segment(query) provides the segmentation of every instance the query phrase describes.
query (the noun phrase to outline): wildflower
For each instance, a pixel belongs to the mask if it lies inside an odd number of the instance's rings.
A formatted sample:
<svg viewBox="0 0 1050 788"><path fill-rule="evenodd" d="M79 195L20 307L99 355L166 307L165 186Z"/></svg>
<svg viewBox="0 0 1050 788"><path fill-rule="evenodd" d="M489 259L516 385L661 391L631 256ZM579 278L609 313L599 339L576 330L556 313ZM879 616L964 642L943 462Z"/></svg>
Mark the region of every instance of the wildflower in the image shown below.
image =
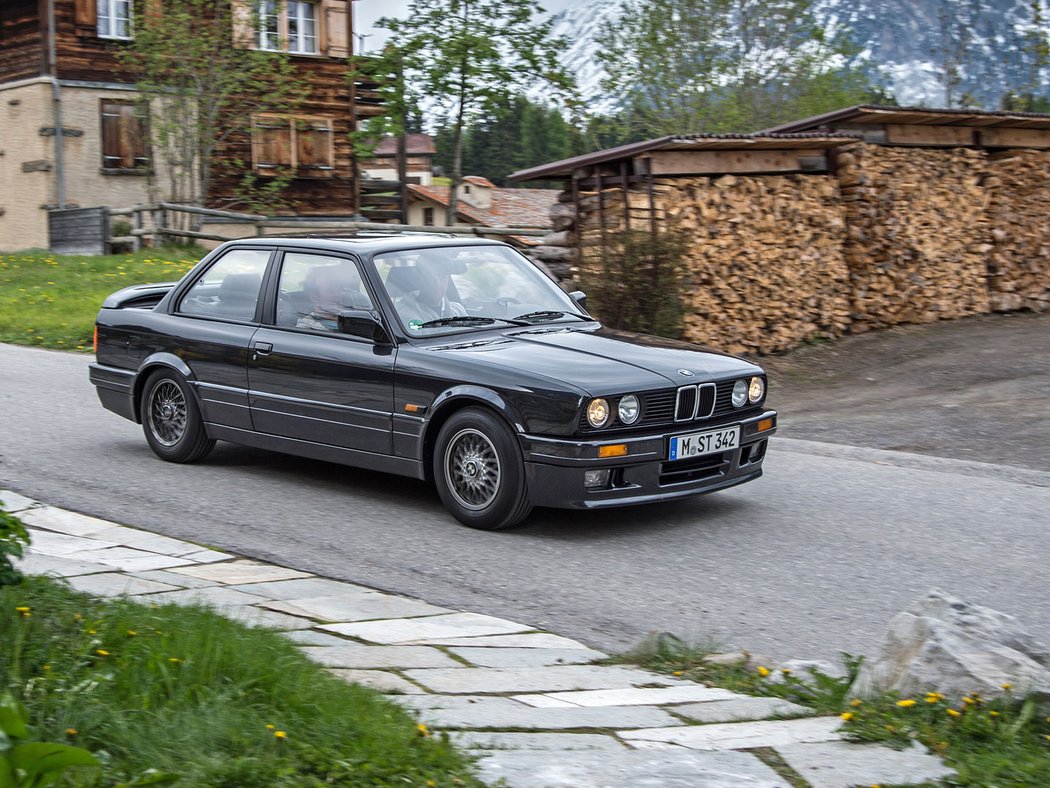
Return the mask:
<svg viewBox="0 0 1050 788"><path fill-rule="evenodd" d="M23 618L27 618L31 616L31 611L30 607L26 606L20 606L15 608L16 612Z"/></svg>
<svg viewBox="0 0 1050 788"><path fill-rule="evenodd" d="M931 691L926 693L925 699L927 703L936 703L944 699L944 695L938 692Z"/></svg>
<svg viewBox="0 0 1050 788"><path fill-rule="evenodd" d="M897 701L896 706L903 708L908 708L915 705L917 702L913 699L906 699Z"/></svg>
<svg viewBox="0 0 1050 788"><path fill-rule="evenodd" d="M962 700L963 703L968 706L972 704L976 703L975 699L971 697L963 697Z"/></svg>
<svg viewBox="0 0 1050 788"><path fill-rule="evenodd" d="M169 657L168 662L172 664L177 665L182 663L182 659L175 657Z"/></svg>
<svg viewBox="0 0 1050 788"><path fill-rule="evenodd" d="M271 730L275 730L276 725L272 724L266 724L266 729Z"/></svg>
<svg viewBox="0 0 1050 788"><path fill-rule="evenodd" d="M859 707L864 704L862 700L858 698L855 698L851 700L851 704L849 704L855 708Z"/></svg>
<svg viewBox="0 0 1050 788"><path fill-rule="evenodd" d="M886 730L891 733L894 733L896 730L895 726L891 725L892 724L888 724L884 726Z"/></svg>
<svg viewBox="0 0 1050 788"><path fill-rule="evenodd" d="M274 737L278 740L283 740L287 738L286 732L277 729L274 733Z"/></svg>
<svg viewBox="0 0 1050 788"><path fill-rule="evenodd" d="M946 710L948 715L954 718L961 716L961 712L950 708Z"/></svg>
<svg viewBox="0 0 1050 788"><path fill-rule="evenodd" d="M128 629L126 633L127 637L132 638L137 636L137 631Z"/></svg>
<svg viewBox="0 0 1050 788"><path fill-rule="evenodd" d="M757 671L760 676L764 678L770 676L770 670L764 666L758 666Z"/></svg>
<svg viewBox="0 0 1050 788"><path fill-rule="evenodd" d="M52 670L52 666L49 664L44 664L41 669L45 672L49 672Z"/></svg>
<svg viewBox="0 0 1050 788"><path fill-rule="evenodd" d="M1008 682L1006 682L1000 685L1003 690L1009 691L1012 687L1012 684Z"/></svg>
<svg viewBox="0 0 1050 788"><path fill-rule="evenodd" d="M110 652L104 649L96 649L96 654L102 657L106 657L110 655Z"/></svg>
<svg viewBox="0 0 1050 788"><path fill-rule="evenodd" d="M81 621L82 617L80 613L75 613L73 617L73 620L77 622Z"/></svg>
<svg viewBox="0 0 1050 788"><path fill-rule="evenodd" d="M792 669L783 668L782 667L781 672L785 677L790 675L792 671L790 670Z"/></svg>
<svg viewBox="0 0 1050 788"><path fill-rule="evenodd" d="M684 671L679 670L673 672L672 675L676 676L680 676L684 675Z"/></svg>
<svg viewBox="0 0 1050 788"><path fill-rule="evenodd" d="M989 716L993 718L1000 716L1000 713L996 711L989 711Z"/></svg>
<svg viewBox="0 0 1050 788"><path fill-rule="evenodd" d="M70 727L66 729L65 730L65 734L69 736L75 736L78 734L78 730L74 728Z"/></svg>
<svg viewBox="0 0 1050 788"><path fill-rule="evenodd" d="M851 712L844 712L840 714L840 718L844 721L848 722L854 719L854 714Z"/></svg>
<svg viewBox="0 0 1050 788"><path fill-rule="evenodd" d="M93 629L89 629L88 631L87 629L87 634L92 635L93 635L97 634L97 630Z"/></svg>
<svg viewBox="0 0 1050 788"><path fill-rule="evenodd" d="M416 726L417 732L423 737L430 737L430 731L428 727L423 723L418 723Z"/></svg>

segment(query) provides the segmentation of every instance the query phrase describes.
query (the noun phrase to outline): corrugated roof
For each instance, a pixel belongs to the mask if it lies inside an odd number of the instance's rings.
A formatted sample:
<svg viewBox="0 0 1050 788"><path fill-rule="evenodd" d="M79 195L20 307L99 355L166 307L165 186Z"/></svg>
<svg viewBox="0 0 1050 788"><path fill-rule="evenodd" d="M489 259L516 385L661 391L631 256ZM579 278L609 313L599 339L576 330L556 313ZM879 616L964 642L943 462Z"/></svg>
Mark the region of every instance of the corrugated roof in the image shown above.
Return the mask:
<svg viewBox="0 0 1050 788"><path fill-rule="evenodd" d="M833 127L840 123L863 124L939 125L1011 128L1050 129L1050 114L1025 112L991 111L964 109L944 109L913 107L897 107L877 105L857 105L765 129L757 134L778 134Z"/></svg>
<svg viewBox="0 0 1050 788"><path fill-rule="evenodd" d="M510 175L508 179L515 182L563 177L567 177L578 168L630 159L641 154L658 150L702 150L815 149L841 145L856 141L859 135L848 133L828 133L818 132L796 133L763 133L750 134L720 134L702 133L687 135L671 135L590 153L518 171Z"/></svg>

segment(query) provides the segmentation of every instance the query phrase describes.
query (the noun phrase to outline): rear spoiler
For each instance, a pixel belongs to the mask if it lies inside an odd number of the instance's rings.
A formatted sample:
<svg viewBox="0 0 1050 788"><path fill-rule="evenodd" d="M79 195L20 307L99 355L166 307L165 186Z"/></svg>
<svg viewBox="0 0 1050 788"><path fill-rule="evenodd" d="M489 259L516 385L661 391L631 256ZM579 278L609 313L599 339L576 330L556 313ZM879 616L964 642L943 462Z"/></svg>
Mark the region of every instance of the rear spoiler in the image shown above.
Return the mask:
<svg viewBox="0 0 1050 788"><path fill-rule="evenodd" d="M135 308L150 309L156 306L165 295L178 283L176 282L159 283L129 286L108 296L102 304L102 308L115 309Z"/></svg>

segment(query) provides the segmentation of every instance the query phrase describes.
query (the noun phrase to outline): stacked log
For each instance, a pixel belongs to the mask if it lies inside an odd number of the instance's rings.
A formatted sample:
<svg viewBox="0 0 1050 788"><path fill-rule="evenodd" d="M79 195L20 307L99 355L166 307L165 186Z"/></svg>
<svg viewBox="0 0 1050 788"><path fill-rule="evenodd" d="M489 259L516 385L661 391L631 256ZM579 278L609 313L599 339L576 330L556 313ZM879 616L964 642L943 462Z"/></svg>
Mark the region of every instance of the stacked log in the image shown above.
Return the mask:
<svg viewBox="0 0 1050 788"><path fill-rule="evenodd" d="M1050 151L1014 150L990 156L984 184L989 196L988 214L991 234L991 249L988 266L991 309L998 311L1024 310L1043 311L1050 309L1050 225L1047 221L1047 207L1050 203Z"/></svg>
<svg viewBox="0 0 1050 788"><path fill-rule="evenodd" d="M737 353L766 353L786 350L814 338L839 336L849 324L848 273L841 254L846 230L834 178L819 175L745 176L728 175L720 177L695 177L658 180L653 184L657 227L675 227L689 236L683 297L685 312L684 339ZM582 226L586 266L602 239L597 225L597 195L588 195L581 203L586 210ZM646 231L651 227L648 193L630 192L627 213L633 228ZM607 233L624 227L623 192L611 189L606 191L603 209Z"/></svg>
<svg viewBox="0 0 1050 788"><path fill-rule="evenodd" d="M986 258L990 249L986 213L987 195L981 183L986 155L978 150L962 149L937 150L914 148L892 148L858 143L838 155L838 175L849 233L844 252L852 284L853 332L861 332L871 328L906 323L925 323L988 312L989 304L986 276Z"/></svg>

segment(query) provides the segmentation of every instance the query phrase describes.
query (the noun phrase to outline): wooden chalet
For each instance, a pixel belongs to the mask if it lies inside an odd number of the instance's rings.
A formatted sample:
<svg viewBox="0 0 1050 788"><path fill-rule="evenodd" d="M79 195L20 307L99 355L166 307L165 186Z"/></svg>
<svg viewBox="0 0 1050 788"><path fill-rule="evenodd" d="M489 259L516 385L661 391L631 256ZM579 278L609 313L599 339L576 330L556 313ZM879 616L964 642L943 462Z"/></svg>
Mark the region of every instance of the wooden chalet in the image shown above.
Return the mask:
<svg viewBox="0 0 1050 788"><path fill-rule="evenodd" d="M4 0L0 5L0 184L0 251L48 246L48 209L61 207L128 206L165 198L163 164L152 157L147 136L148 113L142 113L131 75L121 66L117 55L133 38L137 22L163 10L165 0ZM282 194L292 213L304 216L348 216L359 212L361 202L348 134L359 118L383 112L374 84L348 80L352 17L349 0L308 0L269 4L269 13L252 13L252 0L233 0L230 46L287 51L309 88L294 114L252 116L252 132L232 139L217 156L246 162L260 178L290 168L296 177ZM226 205L244 172L218 172L207 197L210 205ZM401 215L382 206L369 218L392 219Z"/></svg>

